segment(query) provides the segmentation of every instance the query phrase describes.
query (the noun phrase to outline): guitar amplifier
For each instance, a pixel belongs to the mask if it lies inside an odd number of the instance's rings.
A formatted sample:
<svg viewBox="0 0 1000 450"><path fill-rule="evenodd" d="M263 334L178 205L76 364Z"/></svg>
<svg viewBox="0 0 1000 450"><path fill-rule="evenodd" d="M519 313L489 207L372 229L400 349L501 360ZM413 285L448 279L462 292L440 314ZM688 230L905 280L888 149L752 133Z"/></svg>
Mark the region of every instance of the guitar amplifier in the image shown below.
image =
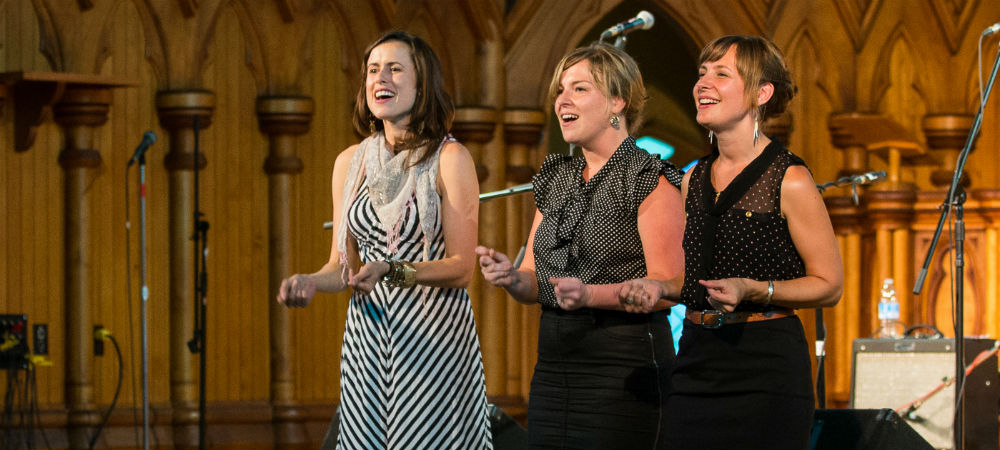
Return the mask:
<svg viewBox="0 0 1000 450"><path fill-rule="evenodd" d="M954 339L856 339L853 344L853 355L850 408L867 409L889 408L896 409L927 396L920 404L899 413L910 426L935 448L954 448L955 384L949 384L935 393L931 393L944 382L954 378L956 369ZM966 376L964 411L964 449L998 449L998 415L1000 411L1000 380L996 353ZM965 338L965 363L967 367L981 352L993 349L995 340Z"/></svg>

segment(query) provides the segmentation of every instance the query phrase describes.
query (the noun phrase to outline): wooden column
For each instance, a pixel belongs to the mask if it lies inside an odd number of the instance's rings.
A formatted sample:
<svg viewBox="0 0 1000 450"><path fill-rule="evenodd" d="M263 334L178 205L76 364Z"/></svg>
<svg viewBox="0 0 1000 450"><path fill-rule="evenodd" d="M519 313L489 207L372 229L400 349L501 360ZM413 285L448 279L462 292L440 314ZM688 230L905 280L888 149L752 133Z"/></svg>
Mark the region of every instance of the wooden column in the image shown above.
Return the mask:
<svg viewBox="0 0 1000 450"><path fill-rule="evenodd" d="M977 330L964 327L967 334L980 334L988 336L1000 336L1000 278L1000 235L1000 189L992 188L990 189L976 189L971 192L971 197L980 204L979 212L983 217L985 225L985 258L986 266L982 272L986 275L983 282L985 286L982 309L985 329ZM975 309L979 309L978 304Z"/></svg>
<svg viewBox="0 0 1000 450"><path fill-rule="evenodd" d="M495 288L484 281L478 273L472 279L468 288L476 314L477 324L483 356L487 391L490 395L502 393L505 375L503 347L504 338L503 329L505 311ZM492 107L458 107L452 129L453 135L469 149L476 163L476 169L481 192L488 192L495 184L496 172L485 164L484 146L493 140L496 125L496 113ZM504 248L496 212L497 206L490 202L480 204L478 244L495 247L500 251Z"/></svg>
<svg viewBox="0 0 1000 450"><path fill-rule="evenodd" d="M93 397L92 362L93 354L92 303L89 297L91 266L90 200L88 188L103 160L97 149L97 129L107 122L114 88L134 86L131 81L117 77L53 72L10 72L0 74L0 81L10 85L14 102L14 142L16 151L27 151L32 147L38 127L52 116L64 133L64 146L57 159L65 174L65 234L64 238L65 260L66 370L65 387L68 445L69 449L86 449L100 418Z"/></svg>
<svg viewBox="0 0 1000 450"><path fill-rule="evenodd" d="M914 324L914 310L912 288L913 282L912 249L909 225L915 216L914 207L917 198L915 188L908 185L896 185L889 184L877 186L865 193L866 213L869 225L875 235L875 248L874 267L868 267L866 273L872 274L870 294L867 299L868 307L873 319L868 321L873 328L876 324L878 295L884 278L893 278L900 307L900 318L906 326ZM881 186L887 186L882 189L877 189Z"/></svg>
<svg viewBox="0 0 1000 450"><path fill-rule="evenodd" d="M203 169L207 163L200 147L197 162L194 155L195 143L194 122L197 117L199 130L209 127L216 99L212 92L201 90L181 91L162 91L157 94L156 103L161 125L169 134L169 151L163 161L169 174L169 214L170 340L170 397L172 409L173 441L176 449L193 449L199 446L198 376L196 357L190 352L187 342L194 336L194 267L195 249L191 239L194 233L193 177L194 171Z"/></svg>
<svg viewBox="0 0 1000 450"><path fill-rule="evenodd" d="M504 295L503 301L506 308L505 343L507 372L506 377L506 403L503 409L512 416L518 417L526 414L528 391L524 389L526 378L530 379L532 368L525 354L533 354L535 350L526 344L523 330L527 327L537 329L537 322L526 322L532 315L527 313L527 307ZM535 172L532 162L531 154L540 144L546 116L541 110L521 109L508 109L503 113L504 135L507 150L506 187L510 187L530 183ZM507 252L515 256L526 242L534 212L533 196L529 193L511 195L506 201L506 230Z"/></svg>
<svg viewBox="0 0 1000 450"><path fill-rule="evenodd" d="M951 186L958 155L965 144L974 121L973 116L964 114L935 114L926 116L921 120L928 148L938 154L940 162L931 173L931 183L938 188ZM961 183L964 187L968 187L971 181L966 171L961 178Z"/></svg>
<svg viewBox="0 0 1000 450"><path fill-rule="evenodd" d="M860 135L856 132L857 124L864 121L872 115L856 112L832 114L828 121L828 125L834 146L842 149L842 167L837 176L841 177L863 173L868 168L868 155L865 149L865 143Z"/></svg>
<svg viewBox="0 0 1000 450"><path fill-rule="evenodd" d="M851 378L836 375L846 373L835 368L852 367L852 338L863 335L861 324L865 321L866 313L862 306L862 296L863 288L862 274L864 270L862 250L862 235L863 231L860 205L855 205L851 197L839 196L825 199L841 252L844 269L844 282L842 298L836 308L828 308L828 329L826 347L828 367L836 369L826 372L832 376L827 378L828 407L845 407L849 400Z"/></svg>
<svg viewBox="0 0 1000 450"><path fill-rule="evenodd" d="M59 163L65 172L65 209L66 343L66 404L68 412L67 429L70 449L86 449L100 417L94 403L93 384L93 338L92 300L89 296L92 252L90 231L91 213L88 186L103 161L96 147L96 129L106 123L112 99L112 90L105 87L70 86L66 89L61 98L53 107L53 117L64 131L65 145L59 156Z"/></svg>
<svg viewBox="0 0 1000 450"><path fill-rule="evenodd" d="M290 322L288 309L274 301L282 280L291 274L291 223L291 184L293 177L303 170L302 161L296 156L295 137L308 131L314 108L313 99L305 97L260 97L256 106L261 131L269 136L269 154L264 164L264 171L268 174L269 248L269 288L267 297L269 306L270 354L270 387L275 443L275 448L305 448L307 440L304 424L305 416L295 400L292 367L290 360Z"/></svg>

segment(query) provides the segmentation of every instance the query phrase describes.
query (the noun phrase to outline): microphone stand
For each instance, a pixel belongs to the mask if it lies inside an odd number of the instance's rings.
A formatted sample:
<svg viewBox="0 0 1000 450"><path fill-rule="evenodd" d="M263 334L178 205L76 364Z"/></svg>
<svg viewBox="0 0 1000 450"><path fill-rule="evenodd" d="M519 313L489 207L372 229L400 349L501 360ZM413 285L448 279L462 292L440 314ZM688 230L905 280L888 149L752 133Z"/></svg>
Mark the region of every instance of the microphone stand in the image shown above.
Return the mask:
<svg viewBox="0 0 1000 450"><path fill-rule="evenodd" d="M823 307L815 308L815 322L816 332L815 349L817 361L816 390L816 395L819 409L826 408L825 397L825 345L826 331L825 322L823 316ZM821 194L829 187L850 183L852 196L855 205L859 204L859 200L857 188L858 184L873 183L885 177L885 172L870 172L862 176L845 176L833 181L817 185L817 188ZM871 174L874 178L866 178Z"/></svg>
<svg viewBox="0 0 1000 450"><path fill-rule="evenodd" d="M149 416L150 405L149 398L148 349L147 305L149 296L149 291L147 283L147 233L146 210L146 164L145 151L138 158L140 215L141 283L140 299L141 359L142 405L142 414L143 434L142 441L144 450L149 450L150 421Z"/></svg>
<svg viewBox="0 0 1000 450"><path fill-rule="evenodd" d="M966 196L960 182L966 161L980 130L985 106L993 86L1000 63L1000 51L999 49L986 88L964 147L959 154L950 187L942 206L939 221L926 255L925 259L914 286L913 293L919 296L935 250L947 217L951 210L955 209L955 229L954 244L955 260L953 272L953 282L955 286L955 388L954 449L962 449L964 442L964 390L965 374L964 351L964 251L965 229L963 217L963 206Z"/></svg>
<svg viewBox="0 0 1000 450"><path fill-rule="evenodd" d="M199 117L195 115L193 124L194 140L194 180L193 184L194 192L194 232L192 239L195 243L195 258L194 262L195 282L194 329L192 338L187 344L191 353L199 353L199 449L204 450L206 446L206 362L207 270L207 232L209 228L209 221L201 219L204 215L199 208L199 139Z"/></svg>

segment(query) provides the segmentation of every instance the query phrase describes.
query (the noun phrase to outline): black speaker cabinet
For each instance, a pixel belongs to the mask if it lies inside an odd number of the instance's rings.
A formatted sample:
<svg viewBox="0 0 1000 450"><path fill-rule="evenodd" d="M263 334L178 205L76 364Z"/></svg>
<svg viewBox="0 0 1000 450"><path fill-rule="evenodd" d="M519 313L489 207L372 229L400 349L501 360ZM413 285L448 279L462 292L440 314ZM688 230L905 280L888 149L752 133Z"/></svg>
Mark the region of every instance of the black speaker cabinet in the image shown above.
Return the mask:
<svg viewBox="0 0 1000 450"><path fill-rule="evenodd" d="M810 446L811 450L933 450L933 447L896 414L890 409L820 409L815 412Z"/></svg>
<svg viewBox="0 0 1000 450"><path fill-rule="evenodd" d="M856 339L853 344L853 356L851 394L851 408L898 410L905 405L929 394L945 380L956 376L954 339L909 339ZM995 353L966 377L964 423L965 440L962 449L998 449L998 415L1000 411L1000 378ZM955 385L952 384L926 398L916 409L901 412L904 420L934 448L954 448ZM977 355L992 348L995 340L965 338L965 365L970 364Z"/></svg>

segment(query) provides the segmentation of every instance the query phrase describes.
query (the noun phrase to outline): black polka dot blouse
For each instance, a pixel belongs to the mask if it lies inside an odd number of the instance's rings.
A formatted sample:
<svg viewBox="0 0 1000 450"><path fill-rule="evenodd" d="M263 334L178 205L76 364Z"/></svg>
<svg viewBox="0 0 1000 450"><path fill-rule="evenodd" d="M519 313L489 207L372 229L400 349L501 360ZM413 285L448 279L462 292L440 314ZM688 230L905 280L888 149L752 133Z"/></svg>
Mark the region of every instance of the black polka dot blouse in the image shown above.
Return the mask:
<svg viewBox="0 0 1000 450"><path fill-rule="evenodd" d="M692 170L685 205L687 220L684 234L685 278L682 290L682 301L690 310L712 310L707 301L706 291L698 282L698 267L704 256L711 256L711 262L706 269L707 279L738 277L762 281L795 279L805 275L804 263L793 243L786 220L780 210L781 184L787 168L793 165L805 165L804 161L787 150L776 141L772 141L757 159L763 158L766 152L776 152L773 162L742 196L713 223L713 219L708 213L721 193L724 200L729 189L736 188L736 180L718 194L711 182L711 167L718 156L716 152L700 160ZM745 300L737 306L736 311L761 311L768 307ZM713 237L706 236L714 226L715 230Z"/></svg>
<svg viewBox="0 0 1000 450"><path fill-rule="evenodd" d="M628 137L599 171L585 183L581 174L586 164L584 158L550 153L533 179L535 202L543 218L536 231L533 248L539 288L538 301L545 307L558 308L549 277L576 277L588 284L611 284L645 276L647 272L638 226L638 210L640 203L656 188L660 174L676 186L680 184L681 174L670 162L662 161L636 146L634 138Z"/></svg>

